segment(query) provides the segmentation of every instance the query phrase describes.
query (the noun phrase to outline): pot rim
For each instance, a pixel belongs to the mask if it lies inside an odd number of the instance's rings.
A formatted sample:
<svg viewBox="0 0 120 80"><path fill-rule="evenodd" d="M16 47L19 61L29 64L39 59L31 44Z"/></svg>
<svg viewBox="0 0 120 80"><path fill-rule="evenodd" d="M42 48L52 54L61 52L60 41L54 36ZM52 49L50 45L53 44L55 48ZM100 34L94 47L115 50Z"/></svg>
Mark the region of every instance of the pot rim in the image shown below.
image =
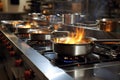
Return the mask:
<svg viewBox="0 0 120 80"><path fill-rule="evenodd" d="M64 45L68 46L79 45L89 45L93 43L95 43L93 42L97 40L98 39L91 37L87 37L84 39L88 39L90 41L83 43L78 43L74 44L62 43L58 43L54 41L55 38L52 39L52 42L55 44ZM60 37L59 36L59 38L60 38Z"/></svg>
<svg viewBox="0 0 120 80"><path fill-rule="evenodd" d="M55 45L61 45L68 46L72 46L77 45L75 46L80 45L78 46L83 45L88 45L92 43L86 43L74 44L70 44L62 43L58 43L54 42Z"/></svg>
<svg viewBox="0 0 120 80"><path fill-rule="evenodd" d="M32 35L53 35L50 33L29 33Z"/></svg>
<svg viewBox="0 0 120 80"><path fill-rule="evenodd" d="M116 22L120 21L119 19L109 18L103 18L99 20L103 22L110 21L116 21Z"/></svg>

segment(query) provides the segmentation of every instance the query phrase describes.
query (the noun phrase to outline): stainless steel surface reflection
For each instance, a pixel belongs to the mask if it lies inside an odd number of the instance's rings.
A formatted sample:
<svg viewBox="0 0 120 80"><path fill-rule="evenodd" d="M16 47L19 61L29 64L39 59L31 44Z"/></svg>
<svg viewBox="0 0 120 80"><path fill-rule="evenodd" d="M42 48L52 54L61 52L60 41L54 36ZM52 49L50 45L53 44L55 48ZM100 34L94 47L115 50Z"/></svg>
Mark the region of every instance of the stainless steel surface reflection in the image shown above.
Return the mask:
<svg viewBox="0 0 120 80"><path fill-rule="evenodd" d="M119 61L117 62L111 62L107 63L109 62L105 63L102 63L89 66L86 66L74 67L74 70L72 67L71 69L69 68L65 69L67 73L73 77L74 77L74 80L120 80L120 62Z"/></svg>

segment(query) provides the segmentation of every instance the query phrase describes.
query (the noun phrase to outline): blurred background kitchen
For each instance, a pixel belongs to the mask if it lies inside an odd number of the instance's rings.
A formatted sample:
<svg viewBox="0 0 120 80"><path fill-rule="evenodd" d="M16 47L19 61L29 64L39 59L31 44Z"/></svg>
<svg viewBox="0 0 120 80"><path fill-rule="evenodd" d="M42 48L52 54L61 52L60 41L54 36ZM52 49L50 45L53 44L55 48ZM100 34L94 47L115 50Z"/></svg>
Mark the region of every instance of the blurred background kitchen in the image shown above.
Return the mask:
<svg viewBox="0 0 120 80"><path fill-rule="evenodd" d="M12 0L1 0L0 2L1 6L0 4L1 13L25 13L32 12L30 13L34 12L48 14L62 14L69 13L74 14L72 13L77 13L83 17L84 15L85 19L93 20L103 17L109 17L118 18L120 13L120 1L118 0L97 0L99 1L93 0L43 0L45 1L41 0L14 0L16 1Z"/></svg>

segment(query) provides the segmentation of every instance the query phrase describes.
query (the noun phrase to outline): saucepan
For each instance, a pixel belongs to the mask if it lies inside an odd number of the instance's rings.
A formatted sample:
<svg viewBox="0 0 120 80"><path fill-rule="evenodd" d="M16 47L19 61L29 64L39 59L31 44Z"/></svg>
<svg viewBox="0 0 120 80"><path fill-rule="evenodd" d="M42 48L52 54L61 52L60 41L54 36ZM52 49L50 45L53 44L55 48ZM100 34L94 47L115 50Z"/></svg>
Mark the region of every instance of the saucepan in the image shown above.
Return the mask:
<svg viewBox="0 0 120 80"><path fill-rule="evenodd" d="M58 54L66 56L84 56L90 53L94 48L94 47L93 43L92 43L95 38L85 38L85 43L73 44L59 43L57 43L55 39L56 38L52 39L53 43L53 48L54 52L56 52Z"/></svg>
<svg viewBox="0 0 120 80"><path fill-rule="evenodd" d="M99 20L99 25L100 23L99 29L107 32L119 32L120 28L120 20L118 19L107 18L103 18Z"/></svg>
<svg viewBox="0 0 120 80"><path fill-rule="evenodd" d="M28 32L30 34L29 38L30 36L30 40L50 40L52 36L50 31L46 29L29 29Z"/></svg>

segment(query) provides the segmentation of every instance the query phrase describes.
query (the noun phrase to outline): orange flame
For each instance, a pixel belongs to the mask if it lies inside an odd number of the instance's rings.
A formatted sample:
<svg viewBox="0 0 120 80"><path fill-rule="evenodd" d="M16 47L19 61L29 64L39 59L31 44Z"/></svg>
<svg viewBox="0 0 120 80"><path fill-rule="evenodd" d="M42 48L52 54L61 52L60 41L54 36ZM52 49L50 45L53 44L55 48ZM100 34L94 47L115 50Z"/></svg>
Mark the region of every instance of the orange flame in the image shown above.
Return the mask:
<svg viewBox="0 0 120 80"><path fill-rule="evenodd" d="M19 21L21 20L17 21L12 21L11 24L15 27L23 22L24 21Z"/></svg>
<svg viewBox="0 0 120 80"><path fill-rule="evenodd" d="M31 25L28 23L26 23L25 26L25 28L31 28Z"/></svg>
<svg viewBox="0 0 120 80"><path fill-rule="evenodd" d="M83 38L85 34L84 29L82 28L78 28L77 27L76 32L74 32L70 33L67 37L61 38L56 38L54 41L58 43L71 44L77 44L84 43Z"/></svg>

